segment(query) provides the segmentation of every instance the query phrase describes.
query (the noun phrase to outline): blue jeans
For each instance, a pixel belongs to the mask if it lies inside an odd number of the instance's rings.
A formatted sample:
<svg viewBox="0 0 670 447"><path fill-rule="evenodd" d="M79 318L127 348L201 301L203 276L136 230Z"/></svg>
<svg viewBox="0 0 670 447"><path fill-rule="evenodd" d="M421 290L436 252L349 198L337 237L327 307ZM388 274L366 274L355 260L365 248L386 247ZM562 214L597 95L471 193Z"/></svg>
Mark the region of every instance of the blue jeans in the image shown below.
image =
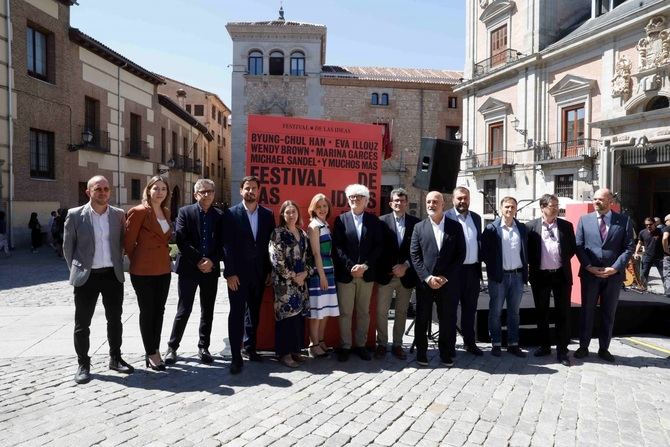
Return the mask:
<svg viewBox="0 0 670 447"><path fill-rule="evenodd" d="M507 341L508 346L513 346L518 345L519 339L519 308L523 290L522 273L517 272L515 273L503 273L503 282L498 282L490 280L488 286L490 298L488 323L489 331L493 346L500 346L502 333L501 322L501 315L504 303L506 302L507 312L507 326L508 334Z"/></svg>

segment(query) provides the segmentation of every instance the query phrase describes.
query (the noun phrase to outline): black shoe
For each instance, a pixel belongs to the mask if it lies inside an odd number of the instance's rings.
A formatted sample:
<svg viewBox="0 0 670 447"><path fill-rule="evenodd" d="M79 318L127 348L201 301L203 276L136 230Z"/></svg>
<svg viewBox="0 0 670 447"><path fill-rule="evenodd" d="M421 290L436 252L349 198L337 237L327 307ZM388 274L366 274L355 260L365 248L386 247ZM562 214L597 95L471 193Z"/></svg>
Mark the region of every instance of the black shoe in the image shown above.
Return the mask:
<svg viewBox="0 0 670 447"><path fill-rule="evenodd" d="M176 349L174 349L170 347L169 346L164 356L164 362L167 364L172 365L170 364L175 364L177 360L177 354Z"/></svg>
<svg viewBox="0 0 670 447"><path fill-rule="evenodd" d="M501 355L501 347L499 346L493 346L491 350L491 355L496 357L500 357Z"/></svg>
<svg viewBox="0 0 670 447"><path fill-rule="evenodd" d="M145 365L146 367L156 371L165 371L166 369L165 363L162 361L157 364L154 364L151 360L149 356L150 355L145 355Z"/></svg>
<svg viewBox="0 0 670 447"><path fill-rule="evenodd" d="M199 348L198 351L198 356L202 363L207 364L209 364L213 362L213 358L211 354L209 352L207 348Z"/></svg>
<svg viewBox="0 0 670 447"><path fill-rule="evenodd" d="M366 347L358 347L354 348L355 352L362 360L369 361L371 360L371 356Z"/></svg>
<svg viewBox="0 0 670 447"><path fill-rule="evenodd" d="M483 352L478 346L474 345L470 345L466 347L466 351L476 356L483 356Z"/></svg>
<svg viewBox="0 0 670 447"><path fill-rule="evenodd" d="M429 362L428 361L427 354L424 352L417 352L416 357L416 362L421 366L428 366Z"/></svg>
<svg viewBox="0 0 670 447"><path fill-rule="evenodd" d="M120 357L111 357L109 363L109 369L114 370L120 373L126 374L130 374L134 372L134 367L130 365L126 362Z"/></svg>
<svg viewBox="0 0 670 447"><path fill-rule="evenodd" d="M516 345L512 345L514 346L508 346L507 351L509 353L517 357L521 358L525 358L527 354L523 351Z"/></svg>
<svg viewBox="0 0 670 447"><path fill-rule="evenodd" d="M88 365L79 365L79 366L76 373L74 377L75 382L78 384L84 384L90 382L91 378L90 371L90 366Z"/></svg>
<svg viewBox="0 0 670 447"><path fill-rule="evenodd" d="M588 349L584 347L579 347L575 352L573 356L578 359L584 358L588 356L590 354L589 353Z"/></svg>
<svg viewBox="0 0 670 447"><path fill-rule="evenodd" d="M533 355L536 357L540 357L547 356L551 354L551 348L546 346L542 346L535 350L535 351Z"/></svg>
<svg viewBox="0 0 670 447"><path fill-rule="evenodd" d="M242 351L242 356L253 362L262 362L262 357L254 350L246 350L246 349Z"/></svg>
<svg viewBox="0 0 670 447"><path fill-rule="evenodd" d="M564 353L561 353L557 354L557 361L561 364L565 366L572 366L572 363L567 353L568 352Z"/></svg>
<svg viewBox="0 0 670 447"><path fill-rule="evenodd" d="M615 362L615 357L606 349L599 349L598 354L599 357L604 360L608 362L613 363Z"/></svg>
<svg viewBox="0 0 670 447"><path fill-rule="evenodd" d="M337 357L339 362L344 362L348 361L350 353L350 349L345 348L341 348L337 353Z"/></svg>
<svg viewBox="0 0 670 447"><path fill-rule="evenodd" d="M454 362L452 358L448 357L443 357L445 358L441 358L441 365L451 368L454 364Z"/></svg>
<svg viewBox="0 0 670 447"><path fill-rule="evenodd" d="M231 364L230 365L230 373L234 375L241 373L243 365L243 363L242 359L238 359L240 360L232 360Z"/></svg>

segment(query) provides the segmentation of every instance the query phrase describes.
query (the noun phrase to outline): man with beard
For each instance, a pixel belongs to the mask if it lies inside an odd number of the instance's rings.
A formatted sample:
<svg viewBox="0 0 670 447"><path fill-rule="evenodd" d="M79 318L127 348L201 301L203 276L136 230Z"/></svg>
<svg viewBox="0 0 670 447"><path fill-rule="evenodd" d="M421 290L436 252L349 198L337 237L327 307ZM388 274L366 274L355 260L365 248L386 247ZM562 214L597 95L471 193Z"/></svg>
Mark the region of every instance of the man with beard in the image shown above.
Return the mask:
<svg viewBox="0 0 670 447"><path fill-rule="evenodd" d="M446 217L459 223L463 229L466 245L466 255L459 274L460 284L457 290L461 307L461 329L466 351L476 356L483 355L481 348L477 347L474 326L482 276L480 256L481 232L481 217L476 213L469 211L470 193L467 188L460 186L453 190L452 200L453 208L444 213Z"/></svg>
<svg viewBox="0 0 670 447"><path fill-rule="evenodd" d="M455 348L456 332L456 314L458 303L458 276L466 254L465 240L462 227L456 222L444 216L444 197L438 190L427 193L426 200L427 218L416 224L412 237L410 248L411 260L419 279L417 286L417 313L415 321L415 340L417 349L416 362L422 366L428 366L427 347L427 333L431 323L433 304L437 306L437 313L440 333L438 343L441 362L446 367L453 366L452 354Z"/></svg>
<svg viewBox="0 0 670 447"><path fill-rule="evenodd" d="M231 374L238 374L243 366L242 354L250 361L262 361L261 357L256 351L256 339L260 316L260 308L265 287L271 284L271 265L268 250L270 240L275 224L273 212L257 203L261 179L255 176L246 176L241 180L240 187L241 203L230 208L231 216L231 233L226 236L224 268L224 275L227 281L230 303L230 310L228 322L229 339L232 353ZM240 349L244 340L244 352Z"/></svg>
<svg viewBox="0 0 670 447"><path fill-rule="evenodd" d="M581 217L578 223L576 235L576 253L581 265L580 269L582 306L580 313L580 346L574 354L574 358L583 358L589 355L588 348L592 333L596 305L600 297L600 311L601 319L598 356L607 362L614 362L615 358L608 350L612 335L615 315L622 283L625 278L625 269L634 249L633 228L631 220L627 216L611 211L614 199L610 190L605 187L596 191L593 197L595 212Z"/></svg>

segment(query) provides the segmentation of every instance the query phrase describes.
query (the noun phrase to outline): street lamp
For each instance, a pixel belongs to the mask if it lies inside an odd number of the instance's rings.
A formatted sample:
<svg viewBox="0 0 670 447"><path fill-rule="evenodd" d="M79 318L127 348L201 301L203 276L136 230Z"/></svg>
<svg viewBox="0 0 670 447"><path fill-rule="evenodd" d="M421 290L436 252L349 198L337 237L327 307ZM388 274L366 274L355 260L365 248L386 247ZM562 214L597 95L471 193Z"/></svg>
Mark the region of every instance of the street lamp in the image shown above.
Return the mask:
<svg viewBox="0 0 670 447"><path fill-rule="evenodd" d="M83 147L85 147L92 143L94 139L94 135L92 131L88 129L85 129L81 134L81 143L79 144L70 144L69 146L69 150L71 151L75 151Z"/></svg>
<svg viewBox="0 0 670 447"><path fill-rule="evenodd" d="M525 137L527 134L527 130L525 129L519 129L520 122L518 118L515 116L510 120L510 124L511 124L513 129Z"/></svg>

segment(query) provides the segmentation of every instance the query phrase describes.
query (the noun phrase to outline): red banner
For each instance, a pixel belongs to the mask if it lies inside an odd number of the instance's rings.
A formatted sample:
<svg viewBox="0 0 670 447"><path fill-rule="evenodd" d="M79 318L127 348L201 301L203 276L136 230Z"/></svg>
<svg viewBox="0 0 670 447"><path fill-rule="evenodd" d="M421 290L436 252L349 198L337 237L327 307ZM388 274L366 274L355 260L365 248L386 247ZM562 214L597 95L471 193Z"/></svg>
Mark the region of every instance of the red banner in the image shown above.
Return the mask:
<svg viewBox="0 0 670 447"><path fill-rule="evenodd" d="M331 220L349 208L344 192L347 185L357 183L366 185L370 190L369 211L378 215L380 208L382 149L383 139L381 126L369 124L271 116L249 115L247 133L247 174L259 176L261 183L259 203L273 210L277 216L282 202L289 199L298 202L305 227L309 220L307 209L313 196L318 193L324 193L332 201Z"/></svg>

